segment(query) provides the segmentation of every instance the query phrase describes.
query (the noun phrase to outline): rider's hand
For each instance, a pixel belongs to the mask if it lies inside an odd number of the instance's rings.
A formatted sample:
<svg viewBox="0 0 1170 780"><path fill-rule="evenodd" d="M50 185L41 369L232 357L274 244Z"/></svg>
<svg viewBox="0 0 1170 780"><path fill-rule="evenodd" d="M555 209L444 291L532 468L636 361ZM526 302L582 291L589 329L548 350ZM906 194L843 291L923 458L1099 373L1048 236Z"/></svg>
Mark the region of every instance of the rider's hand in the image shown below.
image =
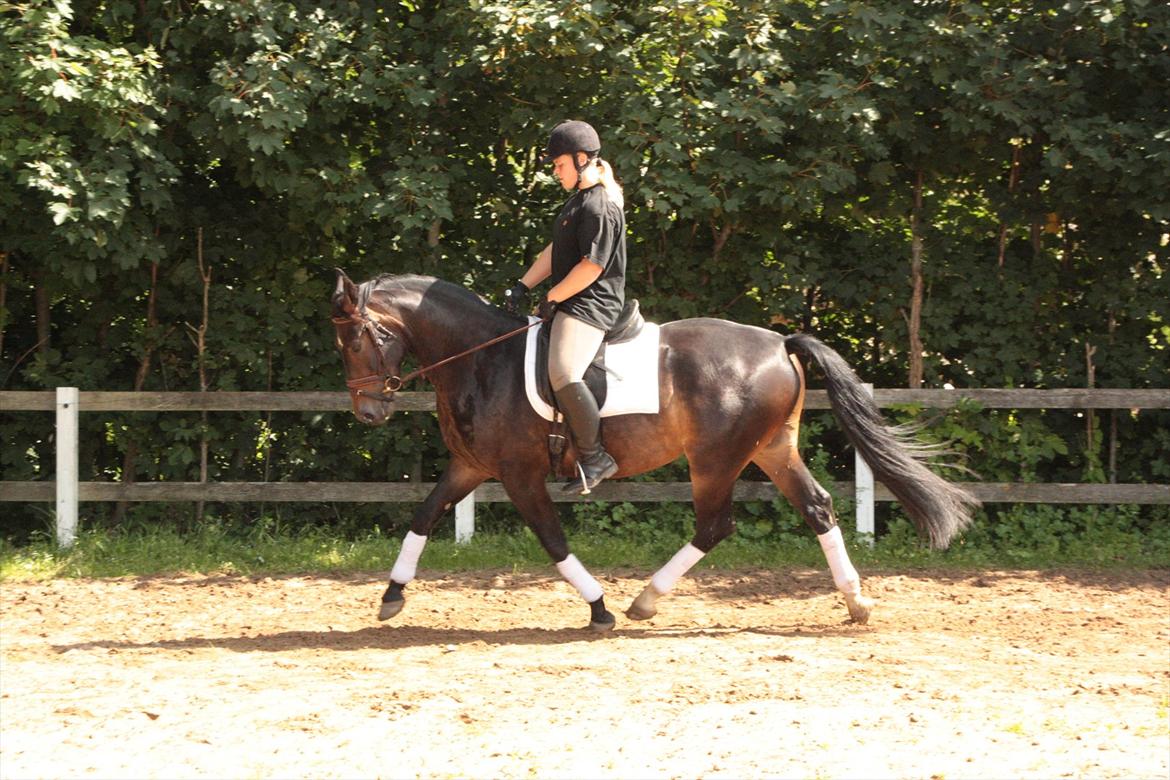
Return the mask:
<svg viewBox="0 0 1170 780"><path fill-rule="evenodd" d="M512 314L519 314L523 310L527 309L527 304L529 289L523 282L518 282L513 286L505 291L502 306L504 310Z"/></svg>
<svg viewBox="0 0 1170 780"><path fill-rule="evenodd" d="M558 303L550 300L546 296L540 303L537 310L537 316L544 321L550 321L555 315Z"/></svg>

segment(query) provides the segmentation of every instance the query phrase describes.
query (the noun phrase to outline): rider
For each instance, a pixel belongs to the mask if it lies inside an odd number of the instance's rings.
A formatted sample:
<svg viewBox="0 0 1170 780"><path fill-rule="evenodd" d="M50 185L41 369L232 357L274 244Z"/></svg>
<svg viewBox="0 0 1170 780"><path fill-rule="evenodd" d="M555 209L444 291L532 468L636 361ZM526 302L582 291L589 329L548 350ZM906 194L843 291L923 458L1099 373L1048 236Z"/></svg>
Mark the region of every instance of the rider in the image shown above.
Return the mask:
<svg viewBox="0 0 1170 780"><path fill-rule="evenodd" d="M552 317L548 375L559 407L564 414L577 447L580 477L568 480L565 491L588 492L617 471L619 466L601 445L599 408L582 378L623 308L626 264L624 200L611 166L600 158L601 143L596 130L584 121L565 121L552 129L541 163L551 162L563 189L574 192L562 208L553 227L553 241L544 248L517 284L505 292L505 309L517 313L532 288L551 276L552 286L539 306L541 319Z"/></svg>

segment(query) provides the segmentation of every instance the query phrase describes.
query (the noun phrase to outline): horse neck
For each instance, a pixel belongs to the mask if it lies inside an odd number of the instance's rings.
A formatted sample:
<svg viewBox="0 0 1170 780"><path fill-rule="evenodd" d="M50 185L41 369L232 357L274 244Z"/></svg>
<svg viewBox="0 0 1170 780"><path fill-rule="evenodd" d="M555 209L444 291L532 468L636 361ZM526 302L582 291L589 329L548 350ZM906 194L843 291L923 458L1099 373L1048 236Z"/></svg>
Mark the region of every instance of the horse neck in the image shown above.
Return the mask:
<svg viewBox="0 0 1170 780"><path fill-rule="evenodd" d="M400 320L406 328L410 350L422 368L483 344L515 327L516 323L498 314L491 308L475 304L457 297L432 294L398 302L391 314ZM434 371L429 377L435 384L449 384L451 380L469 375L466 364L472 360L472 354Z"/></svg>

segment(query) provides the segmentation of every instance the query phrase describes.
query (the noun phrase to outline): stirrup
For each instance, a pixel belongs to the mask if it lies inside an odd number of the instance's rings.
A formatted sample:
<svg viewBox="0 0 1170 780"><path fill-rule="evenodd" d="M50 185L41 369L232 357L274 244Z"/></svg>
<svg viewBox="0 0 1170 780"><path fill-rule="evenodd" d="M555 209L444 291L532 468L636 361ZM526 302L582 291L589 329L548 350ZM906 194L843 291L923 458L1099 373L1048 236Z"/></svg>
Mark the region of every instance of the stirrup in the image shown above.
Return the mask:
<svg viewBox="0 0 1170 780"><path fill-rule="evenodd" d="M619 470L618 464L612 457L602 451L603 454L608 462L592 476L592 480L579 459L576 463L576 475L565 482L562 488L563 492L574 492L580 495L589 495L595 487Z"/></svg>
<svg viewBox="0 0 1170 780"><path fill-rule="evenodd" d="M589 486L587 477L579 461L575 464L580 481L581 487L580 495L588 495L592 492ZM567 485L565 489L569 489Z"/></svg>

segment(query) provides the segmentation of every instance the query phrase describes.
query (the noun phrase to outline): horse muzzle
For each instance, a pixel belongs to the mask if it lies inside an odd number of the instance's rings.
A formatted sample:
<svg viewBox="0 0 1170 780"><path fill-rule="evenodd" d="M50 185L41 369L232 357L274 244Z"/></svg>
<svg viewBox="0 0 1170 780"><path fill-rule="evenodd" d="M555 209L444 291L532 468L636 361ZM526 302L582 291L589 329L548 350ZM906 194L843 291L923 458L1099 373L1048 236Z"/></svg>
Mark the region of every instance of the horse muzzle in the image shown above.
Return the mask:
<svg viewBox="0 0 1170 780"><path fill-rule="evenodd" d="M396 408L395 392L403 386L400 378L396 376L389 377L372 376L346 381L349 388L354 415L363 423L376 426L385 423L394 412Z"/></svg>
<svg viewBox="0 0 1170 780"><path fill-rule="evenodd" d="M354 415L363 423L373 426L379 426L387 422L396 410L396 404L393 397L379 395L378 400L361 397L354 398L353 409Z"/></svg>

